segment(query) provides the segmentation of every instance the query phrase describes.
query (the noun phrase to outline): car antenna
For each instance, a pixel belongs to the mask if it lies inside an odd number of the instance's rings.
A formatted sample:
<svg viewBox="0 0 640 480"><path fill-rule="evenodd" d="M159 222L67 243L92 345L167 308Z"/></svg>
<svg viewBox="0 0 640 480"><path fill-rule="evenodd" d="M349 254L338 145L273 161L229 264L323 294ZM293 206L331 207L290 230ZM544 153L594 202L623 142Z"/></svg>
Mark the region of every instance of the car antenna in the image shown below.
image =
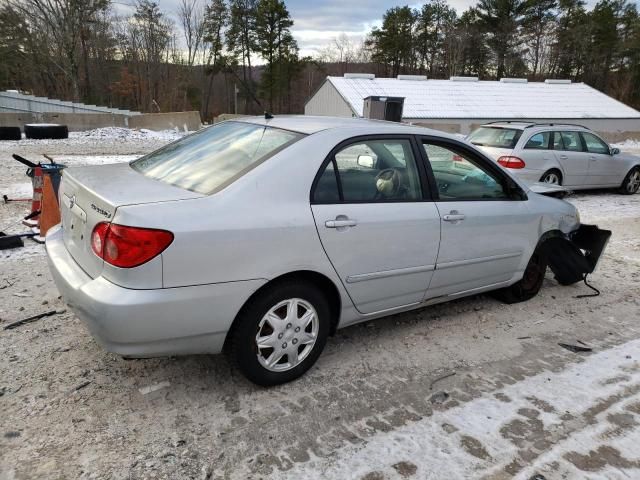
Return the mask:
<svg viewBox="0 0 640 480"><path fill-rule="evenodd" d="M264 118L267 120L272 119L275 117L272 114L267 111L264 112Z"/></svg>

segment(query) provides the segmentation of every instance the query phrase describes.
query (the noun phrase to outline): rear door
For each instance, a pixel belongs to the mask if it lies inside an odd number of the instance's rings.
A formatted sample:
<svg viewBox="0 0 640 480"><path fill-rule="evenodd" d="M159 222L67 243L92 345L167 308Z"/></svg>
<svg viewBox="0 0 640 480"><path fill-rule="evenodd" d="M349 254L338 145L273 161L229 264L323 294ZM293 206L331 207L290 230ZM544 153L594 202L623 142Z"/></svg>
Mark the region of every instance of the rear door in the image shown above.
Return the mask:
<svg viewBox="0 0 640 480"><path fill-rule="evenodd" d="M579 131L554 131L554 146L556 157L562 168L563 172L563 185L571 187L580 187L584 186L587 178L588 166L588 158Z"/></svg>
<svg viewBox="0 0 640 480"><path fill-rule="evenodd" d="M440 218L436 206L426 195L426 178L424 166L417 161L417 146L414 139L408 136L370 136L356 138L341 144L330 154L320 171L312 188L311 207L321 242L334 268L357 309L364 314L420 303L433 275L440 242Z"/></svg>
<svg viewBox="0 0 640 480"><path fill-rule="evenodd" d="M535 234L537 226L537 215L532 214L527 207L526 196L515 196L510 192L509 181L515 185L499 168L463 145L453 141L424 137L422 141L425 157L438 193L436 204L442 218L441 243L435 272L426 299L468 292L510 280L531 255L535 244ZM442 160L449 157L448 165Z"/></svg>

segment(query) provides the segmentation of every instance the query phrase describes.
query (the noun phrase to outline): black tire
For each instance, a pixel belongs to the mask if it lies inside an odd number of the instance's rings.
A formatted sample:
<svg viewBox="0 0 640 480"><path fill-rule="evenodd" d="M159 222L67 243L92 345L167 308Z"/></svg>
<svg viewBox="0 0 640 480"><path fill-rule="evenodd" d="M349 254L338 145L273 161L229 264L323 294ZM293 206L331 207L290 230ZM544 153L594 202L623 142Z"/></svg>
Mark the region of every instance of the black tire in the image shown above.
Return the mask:
<svg viewBox="0 0 640 480"><path fill-rule="evenodd" d="M640 167L634 166L628 173L625 177L619 189L619 193L627 195L631 195L637 193L640 186L637 182L637 177L635 176L640 176Z"/></svg>
<svg viewBox="0 0 640 480"><path fill-rule="evenodd" d="M21 131L19 127L0 127L0 140L21 140Z"/></svg>
<svg viewBox="0 0 640 480"><path fill-rule="evenodd" d="M551 183L546 181L546 179L552 175L554 175L557 177L558 181L557 185L562 185L563 177L562 179L562 174L559 170L555 169L550 169L542 175L539 181L543 183Z"/></svg>
<svg viewBox="0 0 640 480"><path fill-rule="evenodd" d="M537 248L532 255L527 265L522 279L511 286L495 291L494 296L505 303L510 304L527 301L536 296L540 290L544 279L548 263L547 258L541 248Z"/></svg>
<svg viewBox="0 0 640 480"><path fill-rule="evenodd" d="M68 138L68 128L66 125L48 124L27 124L24 128L26 139L64 139Z"/></svg>
<svg viewBox="0 0 640 480"><path fill-rule="evenodd" d="M317 360L324 348L329 333L331 321L331 312L328 301L320 289L307 282L295 282L290 280L273 284L250 300L242 309L235 321L230 333L229 354L240 370L251 382L263 386L271 386L289 382L303 375ZM272 371L263 366L258 359L258 348L256 344L256 338L261 320L273 307L286 300L295 298L304 300L315 309L318 320L318 331L315 342L306 357L294 367L284 371ZM299 349L304 347L300 344Z"/></svg>

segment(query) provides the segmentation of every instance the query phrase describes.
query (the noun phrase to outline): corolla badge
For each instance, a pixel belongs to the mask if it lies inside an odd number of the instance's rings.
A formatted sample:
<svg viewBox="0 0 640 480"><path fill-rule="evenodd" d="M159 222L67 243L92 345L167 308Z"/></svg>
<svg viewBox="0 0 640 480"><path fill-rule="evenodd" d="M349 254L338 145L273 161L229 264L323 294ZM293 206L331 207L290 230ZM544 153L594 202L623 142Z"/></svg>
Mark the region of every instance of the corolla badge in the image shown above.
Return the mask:
<svg viewBox="0 0 640 480"><path fill-rule="evenodd" d="M111 218L112 214L112 213L101 208L92 203L91 206L91 208L100 214L106 217L107 218Z"/></svg>

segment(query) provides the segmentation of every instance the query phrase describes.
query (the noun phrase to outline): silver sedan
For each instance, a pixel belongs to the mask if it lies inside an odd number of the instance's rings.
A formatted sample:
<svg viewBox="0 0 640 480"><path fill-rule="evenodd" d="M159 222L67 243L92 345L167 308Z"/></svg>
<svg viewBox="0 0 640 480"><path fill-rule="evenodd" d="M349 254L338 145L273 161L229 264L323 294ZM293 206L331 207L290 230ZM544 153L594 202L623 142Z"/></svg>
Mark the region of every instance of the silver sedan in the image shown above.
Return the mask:
<svg viewBox="0 0 640 480"><path fill-rule="evenodd" d="M47 234L46 245L51 271L64 300L86 324L98 342L108 350L132 358L228 351L247 378L264 386L292 380L311 368L336 328L487 291L509 303L527 300L538 293L548 264L562 284L574 283L594 269L609 233L580 224L577 210L565 201L535 193L466 142L440 132L394 123L324 117L278 116L274 118L247 118L221 123L181 139L131 163L66 169L60 189L62 223Z"/></svg>

